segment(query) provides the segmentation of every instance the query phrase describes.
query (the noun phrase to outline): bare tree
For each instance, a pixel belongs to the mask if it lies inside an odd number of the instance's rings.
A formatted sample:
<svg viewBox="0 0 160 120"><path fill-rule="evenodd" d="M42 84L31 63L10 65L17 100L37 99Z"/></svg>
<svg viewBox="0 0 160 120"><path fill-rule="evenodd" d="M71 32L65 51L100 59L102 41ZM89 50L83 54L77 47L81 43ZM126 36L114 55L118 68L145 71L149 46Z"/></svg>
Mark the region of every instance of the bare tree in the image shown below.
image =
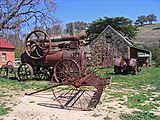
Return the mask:
<svg viewBox="0 0 160 120"><path fill-rule="evenodd" d="M56 8L56 4L55 4L54 0L0 0L0 31L7 30L7 29L11 30L16 28L19 27L25 27L27 26L32 29L37 26L48 26L53 25L53 24L58 21L54 18L54 12Z"/></svg>

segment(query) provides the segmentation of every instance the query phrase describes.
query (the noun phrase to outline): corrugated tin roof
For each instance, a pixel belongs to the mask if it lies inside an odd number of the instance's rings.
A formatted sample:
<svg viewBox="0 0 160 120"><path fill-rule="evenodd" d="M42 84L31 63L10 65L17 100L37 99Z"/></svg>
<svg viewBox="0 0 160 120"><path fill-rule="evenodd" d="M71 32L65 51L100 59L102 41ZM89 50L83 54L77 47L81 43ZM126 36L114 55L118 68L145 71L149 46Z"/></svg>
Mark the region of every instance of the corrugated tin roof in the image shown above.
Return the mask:
<svg viewBox="0 0 160 120"><path fill-rule="evenodd" d="M0 38L0 48L15 49L15 46L7 40L2 38Z"/></svg>

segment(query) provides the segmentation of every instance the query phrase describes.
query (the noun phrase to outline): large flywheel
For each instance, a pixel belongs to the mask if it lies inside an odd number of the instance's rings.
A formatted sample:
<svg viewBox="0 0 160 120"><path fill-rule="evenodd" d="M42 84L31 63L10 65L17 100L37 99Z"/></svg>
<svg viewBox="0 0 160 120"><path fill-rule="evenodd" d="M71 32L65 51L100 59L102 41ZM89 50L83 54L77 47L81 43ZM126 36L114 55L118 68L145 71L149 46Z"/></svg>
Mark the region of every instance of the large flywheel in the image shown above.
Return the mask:
<svg viewBox="0 0 160 120"><path fill-rule="evenodd" d="M25 48L26 52L28 55L29 56L34 59L40 59L44 57L49 53L51 46L51 40L48 34L43 31L39 30L36 30L32 32L26 37L25 42Z"/></svg>

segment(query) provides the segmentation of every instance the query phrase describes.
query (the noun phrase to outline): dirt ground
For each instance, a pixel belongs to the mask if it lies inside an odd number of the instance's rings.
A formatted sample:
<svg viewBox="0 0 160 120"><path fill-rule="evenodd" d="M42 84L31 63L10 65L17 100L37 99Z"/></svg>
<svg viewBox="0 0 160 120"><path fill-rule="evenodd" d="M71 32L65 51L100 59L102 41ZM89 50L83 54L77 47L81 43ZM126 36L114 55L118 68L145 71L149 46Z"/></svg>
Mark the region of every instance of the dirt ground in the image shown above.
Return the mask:
<svg viewBox="0 0 160 120"><path fill-rule="evenodd" d="M123 112L128 113L132 112L133 110L134 109L129 109L125 106L123 106L113 98L112 99L108 99L108 101L102 102L99 103L96 108L90 111L69 110L53 107L52 108L52 104L54 104L53 96L52 92L41 92L40 94L38 93L34 95L30 96L24 95L24 92L19 95L18 96L13 98L14 103L16 103L16 105L12 107L12 111L10 111L7 115L3 116L0 119L5 120L103 120L107 117L108 117L114 120L119 120L119 114ZM48 106L44 106L43 103L50 105ZM102 95L101 99L105 98L104 97L104 95Z"/></svg>

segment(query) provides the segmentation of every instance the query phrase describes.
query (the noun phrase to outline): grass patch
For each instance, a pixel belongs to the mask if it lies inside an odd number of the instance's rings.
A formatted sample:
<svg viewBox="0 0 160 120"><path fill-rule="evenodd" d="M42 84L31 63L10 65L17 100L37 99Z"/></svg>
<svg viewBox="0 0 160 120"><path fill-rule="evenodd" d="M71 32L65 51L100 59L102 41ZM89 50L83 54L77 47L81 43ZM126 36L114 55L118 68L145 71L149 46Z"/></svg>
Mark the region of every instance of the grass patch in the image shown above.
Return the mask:
<svg viewBox="0 0 160 120"><path fill-rule="evenodd" d="M158 97L154 97L153 101L160 101L160 96L156 96Z"/></svg>
<svg viewBox="0 0 160 120"><path fill-rule="evenodd" d="M0 93L0 98L9 96L9 95L4 93Z"/></svg>
<svg viewBox="0 0 160 120"><path fill-rule="evenodd" d="M136 107L136 108L140 106L141 106L141 104L145 102L148 98L142 93L132 96L128 97L127 105L129 108L133 108Z"/></svg>
<svg viewBox="0 0 160 120"><path fill-rule="evenodd" d="M1 104L0 102L0 116L6 115L11 109L10 107L6 107L4 103Z"/></svg>
<svg viewBox="0 0 160 120"><path fill-rule="evenodd" d="M2 88L6 88L12 90L18 90L33 89L41 89L49 87L49 85L47 81L41 81L33 80L24 82L20 82L16 80L9 80L4 78L0 78L0 85Z"/></svg>
<svg viewBox="0 0 160 120"><path fill-rule="evenodd" d="M98 76L105 78L108 78L110 75L110 68L108 69L106 69L101 66L97 66L95 67L89 67L89 70L93 73L94 73Z"/></svg>
<svg viewBox="0 0 160 120"><path fill-rule="evenodd" d="M113 120L109 117L107 116L102 119L104 120Z"/></svg>
<svg viewBox="0 0 160 120"><path fill-rule="evenodd" d="M100 114L95 113L90 116L94 117L100 117L102 115Z"/></svg>
<svg viewBox="0 0 160 120"><path fill-rule="evenodd" d="M148 104L142 105L137 108L140 109L144 111L148 111L148 112L152 110L157 110L157 106L158 107L160 106L158 104L153 102L149 102Z"/></svg>
<svg viewBox="0 0 160 120"><path fill-rule="evenodd" d="M146 111L156 110L159 105L155 102L160 101L160 96L154 97L155 93L156 91L156 93L160 92L160 68L152 67L150 68L143 68L141 69L143 70L136 75L127 74L129 75L114 75L113 72L109 75L112 75L113 79L112 80L112 89L114 89L115 90L111 92L111 91L106 90L105 98L107 98L107 96L113 96L111 97L122 99L124 95L128 97L128 98L127 102L123 103L123 105L127 105L130 108L136 108L141 110ZM101 75L105 74L104 70L101 68L97 69L100 70L97 72L102 74ZM128 92L124 91L123 93L123 89L128 90ZM144 103L147 101L149 101L149 103ZM110 69L110 67L108 71L112 71ZM118 91L121 90L122 92Z"/></svg>
<svg viewBox="0 0 160 120"><path fill-rule="evenodd" d="M121 98L125 95L127 94L123 92L108 92L108 95L112 96L116 98Z"/></svg>
<svg viewBox="0 0 160 120"><path fill-rule="evenodd" d="M5 115L11 110L11 109L8 104L10 104L11 100L12 102L12 98L13 96L12 91L17 91L17 94L15 95L19 94L18 91L22 91L26 89L36 89L34 90L42 89L46 88L50 86L50 84L48 84L48 81L42 81L32 80L24 82L20 82L16 80L11 80L3 78L0 78L0 116ZM33 103L33 101L30 101L30 103ZM12 105L14 106L17 104ZM5 104L4 102L5 100Z"/></svg>
<svg viewBox="0 0 160 120"><path fill-rule="evenodd" d="M123 120L160 120L160 116L157 116L152 113L146 112L135 111L129 114L127 113L123 113L120 115L120 119Z"/></svg>
<svg viewBox="0 0 160 120"><path fill-rule="evenodd" d="M160 68L150 67L152 68L143 68L141 72L137 75L113 75L113 83L120 83L115 85L112 87L125 88L130 88L138 90L144 89L144 86L148 85L151 86L155 87L154 91L160 91Z"/></svg>
<svg viewBox="0 0 160 120"><path fill-rule="evenodd" d="M109 107L108 105L107 110L108 112L112 112L116 111L116 108L112 107Z"/></svg>

